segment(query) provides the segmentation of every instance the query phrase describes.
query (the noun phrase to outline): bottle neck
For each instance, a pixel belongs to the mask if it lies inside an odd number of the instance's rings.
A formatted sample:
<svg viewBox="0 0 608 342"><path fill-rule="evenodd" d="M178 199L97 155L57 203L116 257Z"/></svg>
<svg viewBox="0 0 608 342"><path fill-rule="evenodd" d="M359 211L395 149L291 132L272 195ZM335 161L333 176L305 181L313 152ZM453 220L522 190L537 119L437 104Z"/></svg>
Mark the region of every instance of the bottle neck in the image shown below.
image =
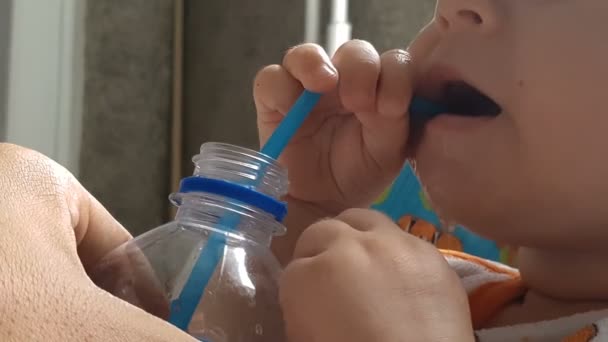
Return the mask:
<svg viewBox="0 0 608 342"><path fill-rule="evenodd" d="M285 227L270 215L256 208L239 203L229 198L205 193L194 193L190 194L183 194L182 202L176 214L176 221L180 221L190 223L195 227L207 230L211 230L228 236L229 237L269 247L274 236L283 234L285 231Z"/></svg>
<svg viewBox="0 0 608 342"><path fill-rule="evenodd" d="M236 184L248 187L258 192L276 199L283 197L287 193L288 185L288 180L287 171L281 167L277 161L259 152L233 145L218 143L206 143L201 146L199 154L193 157L193 161L195 165L193 176L224 180Z"/></svg>

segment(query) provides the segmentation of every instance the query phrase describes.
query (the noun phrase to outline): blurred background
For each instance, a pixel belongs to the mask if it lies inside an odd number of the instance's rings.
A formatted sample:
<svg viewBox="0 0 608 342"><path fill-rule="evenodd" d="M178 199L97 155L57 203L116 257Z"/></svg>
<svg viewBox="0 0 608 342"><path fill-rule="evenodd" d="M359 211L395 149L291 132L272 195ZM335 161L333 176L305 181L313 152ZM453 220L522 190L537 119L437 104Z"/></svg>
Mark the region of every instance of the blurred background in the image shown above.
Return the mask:
<svg viewBox="0 0 608 342"><path fill-rule="evenodd" d="M263 65L280 62L285 49L311 38L325 46L327 42L327 24L331 21L332 1L328 0L38 0L0 0L0 139L33 148L44 153L68 168L133 234L138 234L169 220L171 213L167 197L176 188L179 178L192 172L191 158L205 141L221 141L258 148L251 86L254 75ZM380 51L404 46L432 16L435 0L350 0L348 4L348 19L352 25L352 37L371 41ZM309 13L319 13L312 21ZM309 25L318 22L316 31Z"/></svg>

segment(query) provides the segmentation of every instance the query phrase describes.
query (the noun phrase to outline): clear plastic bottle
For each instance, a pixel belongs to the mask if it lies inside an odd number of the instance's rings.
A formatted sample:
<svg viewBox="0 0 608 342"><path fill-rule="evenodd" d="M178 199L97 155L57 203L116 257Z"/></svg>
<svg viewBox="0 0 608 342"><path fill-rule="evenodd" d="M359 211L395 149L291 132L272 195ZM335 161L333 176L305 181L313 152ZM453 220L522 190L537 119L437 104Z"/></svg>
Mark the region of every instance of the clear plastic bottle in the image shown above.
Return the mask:
<svg viewBox="0 0 608 342"><path fill-rule="evenodd" d="M280 223L286 211L285 204L279 200L288 191L287 173L274 160L255 151L227 144L207 143L201 146L200 154L193 158L195 166L194 176L183 179L180 191L170 197L172 202L179 207L175 220L152 230L127 242L104 257L91 273L91 277L96 284L111 293L159 317L168 320L200 340L210 342L226 342L285 341L282 316L278 302L278 279L281 267L269 248L273 236L285 233L285 227ZM193 315L184 314L188 305L194 311ZM208 282L201 275L210 270ZM202 298L195 295L202 292ZM199 277L190 278L191 274Z"/></svg>

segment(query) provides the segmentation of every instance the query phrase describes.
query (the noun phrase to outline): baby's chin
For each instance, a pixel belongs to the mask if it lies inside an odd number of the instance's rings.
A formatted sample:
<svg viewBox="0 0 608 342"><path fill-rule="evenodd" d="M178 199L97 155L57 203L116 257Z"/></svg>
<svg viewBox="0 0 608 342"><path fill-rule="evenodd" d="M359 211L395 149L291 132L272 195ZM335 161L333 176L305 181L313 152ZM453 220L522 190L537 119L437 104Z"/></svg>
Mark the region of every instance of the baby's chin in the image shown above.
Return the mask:
<svg viewBox="0 0 608 342"><path fill-rule="evenodd" d="M541 217L535 216L528 210L510 203L504 203L495 198L488 198L483 196L475 197L471 192L468 197L447 191L434 191L438 188L425 186L426 198L441 221L443 230L449 229L456 226L461 226L484 238L503 244L514 246L524 246L536 248L568 248L573 242L572 237L564 234L562 228L562 233L554 234L550 224L542 224L546 221Z"/></svg>
<svg viewBox="0 0 608 342"><path fill-rule="evenodd" d="M443 229L447 229L459 225L464 227L486 238L507 243L511 240L512 236L510 236L512 232L509 228L514 224L512 215L506 210L495 209L501 205L483 195L475 193L473 189L466 190L462 184L456 184L452 183L444 184L440 182L425 181L425 177L420 175L423 185L423 190L428 201L434 211L440 219Z"/></svg>
<svg viewBox="0 0 608 342"><path fill-rule="evenodd" d="M440 205L435 201L433 196L428 192L426 187L423 185L423 191L428 202L431 207L439 219L441 226L442 231L449 231L455 227L460 225L461 226L467 226L464 224L454 216L449 213L449 210L445 210L445 208Z"/></svg>
<svg viewBox="0 0 608 342"><path fill-rule="evenodd" d="M416 172L423 185L424 190L433 209L447 226L456 225L461 225L487 238L494 240L502 240L509 238L511 227L522 223L516 219L521 206L526 205L525 201L518 200L522 185L517 186L515 181L518 177L517 170L498 168L502 172L498 175L495 160L501 158L494 158L487 160L475 157L484 154L473 151L469 154L452 155L444 153L439 148L439 144L423 141L417 148L414 155Z"/></svg>
<svg viewBox="0 0 608 342"><path fill-rule="evenodd" d="M441 205L434 201L434 197L428 190L425 184L423 182L421 185L423 194L428 203L435 213L439 219L441 223L441 228L444 230L448 230L457 225L462 225L462 223L450 216L443 210ZM417 176L420 180L420 176L417 171L416 164L414 160L410 160L410 164L411 164Z"/></svg>

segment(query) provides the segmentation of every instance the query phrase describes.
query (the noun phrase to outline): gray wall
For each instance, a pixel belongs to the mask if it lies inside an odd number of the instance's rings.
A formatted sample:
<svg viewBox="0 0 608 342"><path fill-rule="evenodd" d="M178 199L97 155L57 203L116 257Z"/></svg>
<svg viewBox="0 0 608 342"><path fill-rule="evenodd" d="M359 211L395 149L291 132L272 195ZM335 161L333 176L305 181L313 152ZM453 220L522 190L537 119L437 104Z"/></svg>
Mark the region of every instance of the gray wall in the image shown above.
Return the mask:
<svg viewBox="0 0 608 342"><path fill-rule="evenodd" d="M8 79L9 56L10 40L11 12L11 0L0 0L0 141L4 141L6 138L6 120L8 87L7 89Z"/></svg>
<svg viewBox="0 0 608 342"><path fill-rule="evenodd" d="M136 235L167 220L169 164L173 9L173 0L88 0L86 25L85 80L83 131L80 174L81 182L128 228ZM284 51L302 40L305 2L301 0L225 0L219 1L185 0L184 81L183 173L188 176L192 171L191 157L198 152L199 145L206 141L221 141L257 148L258 144L252 95L252 79L262 65L280 62ZM381 50L404 46L431 15L434 0L384 0L376 2L365 0L351 0L351 16L354 26L353 37L370 40Z"/></svg>
<svg viewBox="0 0 608 342"><path fill-rule="evenodd" d="M168 207L169 132L171 93L173 22L173 0L92 0L87 3L86 25L84 111L82 135L80 178L83 184L129 229L135 234L154 227L165 221Z"/></svg>
<svg viewBox="0 0 608 342"><path fill-rule="evenodd" d="M255 113L252 95L252 83L254 75L263 65L280 61L283 53L287 48L301 41L303 34L305 1L301 0L234 0L212 1L186 0L185 32L184 137L183 173L190 174L193 168L190 158L198 151L201 143L208 141L219 141L257 148L258 144Z"/></svg>

